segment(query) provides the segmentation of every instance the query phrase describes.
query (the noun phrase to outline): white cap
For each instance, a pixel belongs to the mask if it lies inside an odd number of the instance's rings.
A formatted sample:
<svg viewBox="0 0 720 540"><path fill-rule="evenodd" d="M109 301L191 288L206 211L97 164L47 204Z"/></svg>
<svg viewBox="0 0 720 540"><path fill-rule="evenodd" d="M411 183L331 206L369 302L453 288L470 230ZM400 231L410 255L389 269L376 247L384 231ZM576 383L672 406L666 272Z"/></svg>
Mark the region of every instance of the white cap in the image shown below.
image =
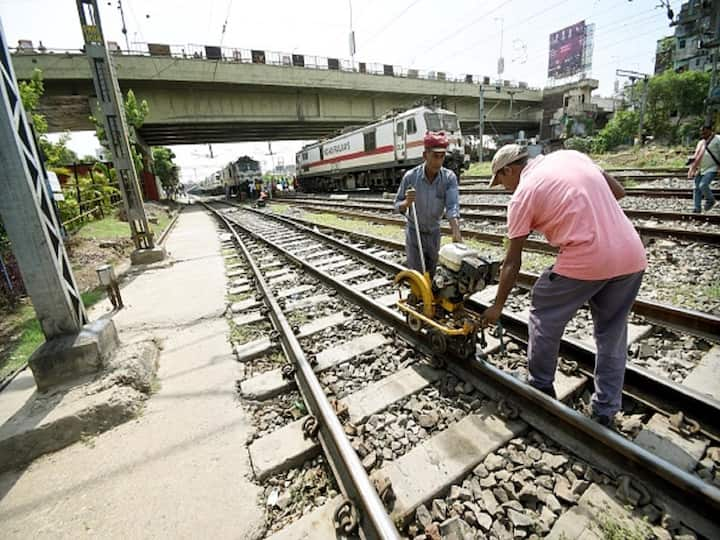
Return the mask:
<svg viewBox="0 0 720 540"><path fill-rule="evenodd" d="M500 148L494 155L491 166L492 176L490 186L491 187L500 183L497 178L497 172L506 166L518 160L528 156L528 152L526 147L515 144L509 144Z"/></svg>

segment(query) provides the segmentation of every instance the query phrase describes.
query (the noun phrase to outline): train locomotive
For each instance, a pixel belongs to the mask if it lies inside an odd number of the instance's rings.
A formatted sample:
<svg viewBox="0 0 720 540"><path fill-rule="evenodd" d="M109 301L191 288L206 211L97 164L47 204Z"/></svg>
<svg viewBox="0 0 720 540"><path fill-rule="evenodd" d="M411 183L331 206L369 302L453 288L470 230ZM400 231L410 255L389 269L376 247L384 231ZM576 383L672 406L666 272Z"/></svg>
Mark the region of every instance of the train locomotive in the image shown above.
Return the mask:
<svg viewBox="0 0 720 540"><path fill-rule="evenodd" d="M458 178L469 163L469 157L465 153L459 122L456 114L447 110L425 106L421 106L401 112L386 115L383 119L363 127L349 129L337 136L305 146L296 156L297 179L300 190L307 192L324 192L363 189L387 191L396 189L406 171L423 162L423 138L427 131L444 131L450 142L446 156L444 166L454 171Z"/></svg>

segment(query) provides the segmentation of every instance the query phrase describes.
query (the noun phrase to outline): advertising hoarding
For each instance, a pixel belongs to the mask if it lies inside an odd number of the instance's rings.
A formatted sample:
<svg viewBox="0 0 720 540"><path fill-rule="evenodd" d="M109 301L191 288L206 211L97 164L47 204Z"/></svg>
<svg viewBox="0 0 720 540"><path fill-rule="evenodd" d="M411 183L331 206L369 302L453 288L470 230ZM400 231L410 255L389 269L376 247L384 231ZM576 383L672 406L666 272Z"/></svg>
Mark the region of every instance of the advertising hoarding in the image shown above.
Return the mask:
<svg viewBox="0 0 720 540"><path fill-rule="evenodd" d="M585 67L584 62L586 38L586 26L585 21L581 21L551 34L549 40L549 54L548 77L556 79L570 76L583 71Z"/></svg>

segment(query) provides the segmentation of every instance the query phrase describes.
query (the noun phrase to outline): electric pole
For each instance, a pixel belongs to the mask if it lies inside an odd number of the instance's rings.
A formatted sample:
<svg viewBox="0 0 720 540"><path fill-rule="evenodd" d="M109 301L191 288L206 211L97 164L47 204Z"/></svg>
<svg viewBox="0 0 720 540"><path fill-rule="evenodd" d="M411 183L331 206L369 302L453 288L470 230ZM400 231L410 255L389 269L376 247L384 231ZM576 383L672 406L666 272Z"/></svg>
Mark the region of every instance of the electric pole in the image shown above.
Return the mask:
<svg viewBox="0 0 720 540"><path fill-rule="evenodd" d="M481 163L483 162L483 148L484 126L484 88L481 80L479 87L479 119L478 134L479 138L478 155L478 162Z"/></svg>
<svg viewBox="0 0 720 540"><path fill-rule="evenodd" d="M355 68L354 55L355 57L356 47L355 36L353 28L352 9L352 0L349 0L350 27L349 40L349 49L351 57L351 68L353 72Z"/></svg>
<svg viewBox="0 0 720 540"><path fill-rule="evenodd" d="M120 186L131 234L136 250L131 256L132 264L146 264L164 259L164 250L156 247L147 220L129 141L123 101L111 57L108 52L101 25L99 10L97 0L76 0L85 46L85 52L88 59L105 131Z"/></svg>
<svg viewBox="0 0 720 540"><path fill-rule="evenodd" d="M71 379L79 375L96 372L117 342L117 335L112 319L102 319L86 325L88 320L60 232L60 226L48 188L47 175L23 106L4 30L0 23L0 58L2 83L0 88L0 177L2 192L0 199L0 213L34 309L46 341L28 360L39 391L45 391L54 385Z"/></svg>
<svg viewBox="0 0 720 540"><path fill-rule="evenodd" d="M616 76L627 77L631 83L631 90L634 94L635 81L643 79L643 86L640 106L638 127L637 142L638 145L642 145L642 133L644 120L644 116L647 97L648 87L650 75L634 71L620 69L616 69ZM633 101L633 107L635 108L634 98Z"/></svg>
<svg viewBox="0 0 720 540"><path fill-rule="evenodd" d="M504 18L500 17L496 17L495 20L499 20L501 25L500 34L500 51L499 55L497 68L498 76L498 80L501 80L504 72L503 42L504 26Z"/></svg>

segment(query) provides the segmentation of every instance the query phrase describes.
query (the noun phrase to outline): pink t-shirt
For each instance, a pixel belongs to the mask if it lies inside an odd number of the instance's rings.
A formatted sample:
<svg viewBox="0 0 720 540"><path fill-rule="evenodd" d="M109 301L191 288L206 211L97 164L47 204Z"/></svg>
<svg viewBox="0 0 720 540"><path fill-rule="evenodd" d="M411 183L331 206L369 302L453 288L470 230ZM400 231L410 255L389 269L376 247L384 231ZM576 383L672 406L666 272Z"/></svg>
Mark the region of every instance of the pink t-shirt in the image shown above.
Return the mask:
<svg viewBox="0 0 720 540"><path fill-rule="evenodd" d="M559 248L559 253L553 272L566 277L584 280L603 280L644 270L647 266L645 251L638 234L614 197L600 169L585 155L576 151L563 150L532 159L523 170L518 187L511 199L508 210L508 238L524 237L534 230L542 233L550 244Z"/></svg>

